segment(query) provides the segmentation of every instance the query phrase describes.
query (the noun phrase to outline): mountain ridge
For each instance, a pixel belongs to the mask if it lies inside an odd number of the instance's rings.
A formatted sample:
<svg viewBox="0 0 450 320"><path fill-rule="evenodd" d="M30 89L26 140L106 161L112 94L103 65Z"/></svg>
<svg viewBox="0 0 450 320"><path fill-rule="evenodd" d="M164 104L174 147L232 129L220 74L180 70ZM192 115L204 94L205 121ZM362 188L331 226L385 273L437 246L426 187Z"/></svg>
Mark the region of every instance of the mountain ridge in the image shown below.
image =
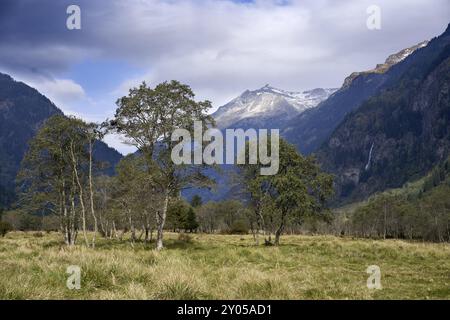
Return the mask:
<svg viewBox="0 0 450 320"><path fill-rule="evenodd" d="M316 107L319 103L327 98L338 89L326 89L318 88L301 92L287 91L273 87L267 84L261 88L254 90L246 90L240 95L221 107L211 115L215 118L218 127L222 129L227 128L275 128L278 126L282 126L284 122L288 121L293 114L299 114L309 109Z"/></svg>
<svg viewBox="0 0 450 320"><path fill-rule="evenodd" d="M353 80L358 76L363 74L376 73L383 73L385 72L394 65L402 61L418 49L425 47L429 43L428 39L417 44L407 48L401 50L396 53L390 55L386 58L385 62L381 64L377 64L375 68L370 70L358 72L354 72L345 79L342 87L348 87Z"/></svg>
<svg viewBox="0 0 450 320"><path fill-rule="evenodd" d="M368 71L360 72L354 72L344 80L343 86L327 99L323 101L314 109L307 110L289 121L284 129L281 133L289 141L295 145L299 151L305 154L309 154L315 151L322 145L335 129L344 119L347 114L356 109L367 99L374 95L381 90L395 82L408 66L408 59L412 53L422 50L424 47L422 42L418 44L400 51L395 54L388 57L385 62L389 60L391 64L387 67L383 67L383 72L379 70L375 72ZM394 59L391 57L409 50L409 54L393 64Z"/></svg>
<svg viewBox="0 0 450 320"><path fill-rule="evenodd" d="M446 31L441 35L432 39L427 45L416 51L401 62L393 66L387 73L393 73L393 76L386 80L384 88L362 103L360 107L347 115L316 153L325 170L336 174L337 196L344 202L359 200L384 189L399 187L414 178L421 177L435 165L446 158L450 150L450 24Z"/></svg>
<svg viewBox="0 0 450 320"><path fill-rule="evenodd" d="M35 89L22 82L14 80L11 76L0 72L0 207L9 205L14 200L15 188L15 179L22 160L27 148L28 141L33 138L40 126L49 118L54 115L63 115L63 113L52 101ZM122 156L119 152L105 144L103 141L97 141L94 146L94 156L97 161L108 162L111 164L111 168L106 169L105 173L112 174L114 170L113 167L119 161Z"/></svg>

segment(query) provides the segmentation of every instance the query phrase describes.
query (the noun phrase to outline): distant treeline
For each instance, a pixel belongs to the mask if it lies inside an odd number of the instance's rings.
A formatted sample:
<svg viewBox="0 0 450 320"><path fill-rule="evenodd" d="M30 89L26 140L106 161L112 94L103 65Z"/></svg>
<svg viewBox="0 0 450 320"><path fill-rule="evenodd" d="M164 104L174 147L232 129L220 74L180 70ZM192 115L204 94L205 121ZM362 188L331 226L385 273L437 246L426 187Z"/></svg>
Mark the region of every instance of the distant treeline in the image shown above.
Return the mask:
<svg viewBox="0 0 450 320"><path fill-rule="evenodd" d="M333 218L331 229L327 226L323 231L360 237L383 238L394 238L413 239L429 241L450 241L450 160L447 160L434 168L429 175L420 182L418 187L406 187L402 189L384 193L374 196L361 206L353 211L343 210Z"/></svg>
<svg viewBox="0 0 450 320"><path fill-rule="evenodd" d="M412 186L376 195L354 209L342 210L333 213L325 210L318 213L294 216L286 221L285 232L291 234L332 234L340 236L349 236L371 238L394 238L440 242L450 242L450 159L432 169L427 177ZM145 197L130 185L138 186L129 175L139 160L133 157L122 161L118 168L117 177L99 176L95 178L95 201L98 214L99 231L104 237L121 239L126 232L131 232L132 241L151 241L156 226L154 216L146 214ZM252 206L236 200L202 203L201 197L196 195L190 203L176 197L169 204L165 229L169 231L232 234L253 234L256 238L259 233L263 233L258 222ZM60 227L59 216L32 214L17 209L3 213L3 221L8 222L15 230L29 230L58 231ZM268 233L274 233L277 226L277 217L268 215L265 222ZM88 217L87 226L92 231L94 222ZM140 179L135 171L133 179ZM131 209L124 211L122 205Z"/></svg>

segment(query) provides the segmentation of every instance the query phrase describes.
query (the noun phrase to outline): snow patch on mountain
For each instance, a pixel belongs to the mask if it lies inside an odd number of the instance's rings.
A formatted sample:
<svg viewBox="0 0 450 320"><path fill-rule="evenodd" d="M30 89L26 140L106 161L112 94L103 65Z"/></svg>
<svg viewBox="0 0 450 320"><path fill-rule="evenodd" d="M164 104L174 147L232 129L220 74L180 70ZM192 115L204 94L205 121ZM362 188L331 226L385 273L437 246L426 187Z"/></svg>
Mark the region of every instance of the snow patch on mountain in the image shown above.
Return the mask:
<svg viewBox="0 0 450 320"><path fill-rule="evenodd" d="M343 84L343 88L348 88L355 78L363 74L376 73L383 73L390 69L394 65L402 61L412 54L415 51L424 47L428 45L428 41L422 41L416 45L402 50L394 54L392 54L386 59L384 63L380 64L377 64L375 68L367 71L355 72L351 74L345 79Z"/></svg>
<svg viewBox="0 0 450 320"><path fill-rule="evenodd" d="M292 117L317 106L320 102L326 99L338 89L325 89L319 88L301 92L293 92L275 88L269 85L265 86L257 90L252 91L248 90L244 92L239 96L217 110L213 115L219 128L224 128L231 127L235 124L246 119L261 119L265 120L276 119L278 120Z"/></svg>

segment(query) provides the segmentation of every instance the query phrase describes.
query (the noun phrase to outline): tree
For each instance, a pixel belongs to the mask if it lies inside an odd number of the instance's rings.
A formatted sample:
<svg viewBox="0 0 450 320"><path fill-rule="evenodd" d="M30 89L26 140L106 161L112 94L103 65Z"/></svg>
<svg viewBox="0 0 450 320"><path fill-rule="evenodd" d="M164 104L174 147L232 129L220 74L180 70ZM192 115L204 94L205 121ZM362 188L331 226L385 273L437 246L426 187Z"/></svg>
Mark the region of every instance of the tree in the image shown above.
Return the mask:
<svg viewBox="0 0 450 320"><path fill-rule="evenodd" d="M199 225L197 221L195 210L194 211L193 207L189 207L186 217L186 220L184 225L184 229L189 231L192 232L197 229Z"/></svg>
<svg viewBox="0 0 450 320"><path fill-rule="evenodd" d="M331 176L321 171L314 158L310 157L305 157L297 153L294 147L286 142L282 139L279 140L279 170L277 174L266 176L259 175L260 170L260 165L245 165L241 166L245 178L244 182L250 195L255 212L263 229L268 228L271 223L275 226L275 239L274 244L278 245L282 234L289 219L298 218L306 214L317 213L325 208L326 199L331 196L333 189L333 181ZM266 243L271 243L270 234L269 232L269 239L266 238Z"/></svg>
<svg viewBox="0 0 450 320"><path fill-rule="evenodd" d="M184 201L185 200L179 199L172 199L169 204L167 215L167 227L171 229L175 232L178 230L185 229L189 208L189 204Z"/></svg>
<svg viewBox="0 0 450 320"><path fill-rule="evenodd" d="M238 221L245 222L246 225L250 224L248 217L248 210L241 202L234 200L226 200L228 201L215 202L211 201L195 209L196 214L199 225L199 229L203 232L213 233L217 231L226 233L230 233Z"/></svg>
<svg viewBox="0 0 450 320"><path fill-rule="evenodd" d="M240 220L235 221L229 230L229 233L232 234L247 234L249 229L247 222L244 220L240 219Z"/></svg>
<svg viewBox="0 0 450 320"><path fill-rule="evenodd" d="M0 221L0 236L3 237L10 231L12 230L12 226L8 223L3 221Z"/></svg>
<svg viewBox="0 0 450 320"><path fill-rule="evenodd" d="M137 88L130 89L128 96L118 99L116 113L114 119L105 123L108 128L124 135L127 139L127 143L136 146L146 161L147 168L154 185L159 188L159 193L163 195L164 201L161 210L156 211L157 231L157 249L161 250L163 246L163 233L170 197L177 197L181 189L192 184L206 184L208 179L201 172L199 166L176 166L172 161L170 155L175 142L171 141L171 136L175 129L185 129L192 133L194 129L194 120L202 121L205 128L214 123L213 118L205 113L212 107L209 101L198 102L194 101L194 94L189 86L174 81L161 83L152 89L143 83Z"/></svg>
<svg viewBox="0 0 450 320"><path fill-rule="evenodd" d="M151 218L160 207L163 201L156 185L154 185L152 177L148 173L146 161L141 155L132 154L127 156L120 161L116 168L117 175L113 179L114 187L112 193L112 199L120 209L124 218L130 229L131 233L131 241L133 244L136 240L136 228L141 225L145 233L145 242L147 242L153 225L153 219Z"/></svg>
<svg viewBox="0 0 450 320"><path fill-rule="evenodd" d="M78 231L78 218L75 208L75 192L76 188L71 157L69 155L69 149L71 138L68 134L69 121L65 117L58 115L47 120L34 138L30 141L28 150L25 156L18 176L19 188L21 192L19 201L28 212L35 212L39 210L48 211L48 214L52 213L60 215L61 225L66 244L71 245L75 244Z"/></svg>
<svg viewBox="0 0 450 320"><path fill-rule="evenodd" d="M217 203L210 201L203 205L199 208L197 208L197 214L200 228L201 232L214 233L220 224L219 217L217 211Z"/></svg>
<svg viewBox="0 0 450 320"><path fill-rule="evenodd" d="M202 204L202 200L201 196L200 196L196 194L196 195L193 196L191 200L191 206L194 208L200 207L203 203Z"/></svg>
<svg viewBox="0 0 450 320"><path fill-rule="evenodd" d="M95 178L95 183L94 194L96 207L96 211L98 214L98 221L100 228L100 233L103 237L110 238L117 236L116 229L118 224L120 220L120 216L118 213L117 207L113 197L116 187L117 178L104 175L100 175Z"/></svg>
<svg viewBox="0 0 450 320"><path fill-rule="evenodd" d="M92 247L95 248L96 237L98 230L98 222L97 217L95 213L94 196L93 177L93 148L95 143L98 139L102 139L104 135L104 132L101 132L96 124L91 123L86 125L85 131L86 133L86 137L88 141L88 158L89 156L88 165L89 169L88 170L89 192L90 205L90 209L94 222L94 230L92 242Z"/></svg>
<svg viewBox="0 0 450 320"><path fill-rule="evenodd" d="M243 204L239 201L235 200L229 200L223 201L218 203L217 214L217 218L222 220L223 227L224 231L229 232L233 227L236 221L244 219L244 208Z"/></svg>
<svg viewBox="0 0 450 320"><path fill-rule="evenodd" d="M62 115L55 115L47 120L35 136L29 143L29 148L22 162L17 181L21 192L19 204L30 213L54 214L60 217L61 228L66 242L69 246L75 244L78 232L80 218L85 242L89 247L89 241L87 235L87 205L86 189L92 190L92 149L93 141L97 136L91 132L95 126L73 117L66 117ZM91 200L91 213L96 221L93 207L93 194L89 191ZM93 241L95 244L95 235Z"/></svg>

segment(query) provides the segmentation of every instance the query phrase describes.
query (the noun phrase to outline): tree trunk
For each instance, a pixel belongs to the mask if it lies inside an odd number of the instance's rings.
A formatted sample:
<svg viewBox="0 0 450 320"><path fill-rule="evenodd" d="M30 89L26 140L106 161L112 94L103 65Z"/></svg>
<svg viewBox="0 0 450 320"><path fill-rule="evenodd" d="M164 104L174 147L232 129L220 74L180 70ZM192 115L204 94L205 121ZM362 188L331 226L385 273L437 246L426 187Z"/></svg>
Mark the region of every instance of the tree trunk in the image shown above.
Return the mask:
<svg viewBox="0 0 450 320"><path fill-rule="evenodd" d="M108 238L109 237L109 233L108 233L110 229L109 227L109 223L104 221L102 216L103 215L99 214L100 233L104 238Z"/></svg>
<svg viewBox="0 0 450 320"><path fill-rule="evenodd" d="M75 179L79 189L80 204L82 213L82 220L83 234L85 241L87 247L89 247L89 241L87 236L86 223L86 212L84 203L84 199L83 188L80 181L78 174L77 163L73 149L73 145L71 144L70 148L72 160L73 168L73 173L75 177Z"/></svg>
<svg viewBox="0 0 450 320"><path fill-rule="evenodd" d="M262 230L264 236L265 244L269 243L267 242L271 243L270 234L269 235L269 241L267 238L267 233L268 233L266 228L265 223L264 217L261 211L261 204L258 204L256 211L257 221L258 228L257 235L259 235L259 230ZM259 238L257 241L257 244L259 244Z"/></svg>
<svg viewBox="0 0 450 320"><path fill-rule="evenodd" d="M255 242L255 245L259 246L259 231L258 224L256 224L256 228L255 230L255 226L253 222L254 221L250 222L250 227L253 238Z"/></svg>
<svg viewBox="0 0 450 320"><path fill-rule="evenodd" d="M130 237L131 244L134 245L134 244L136 240L136 234L134 224L132 220L131 213L130 211L129 214L129 220L131 236Z"/></svg>
<svg viewBox="0 0 450 320"><path fill-rule="evenodd" d="M94 224L94 232L92 242L92 247L95 248L96 234L97 236L98 229L97 218L95 214L94 201L93 185L92 180L92 160L93 144L92 139L89 139L89 184L90 200L90 204L91 214L93 218Z"/></svg>
<svg viewBox="0 0 450 320"><path fill-rule="evenodd" d="M74 245L75 243L75 232L76 216L75 201L73 192L71 192L70 198L71 206L71 210L69 219L68 232L68 239L69 245Z"/></svg>
<svg viewBox="0 0 450 320"><path fill-rule="evenodd" d="M275 234L275 240L274 244L277 246L279 245L280 241L280 237L283 232L285 225L286 214L282 212L281 223Z"/></svg>
<svg viewBox="0 0 450 320"><path fill-rule="evenodd" d="M157 238L156 240L157 244L156 249L158 250L162 250L163 248L163 231L167 213L169 198L169 191L166 191L165 194L164 203L162 211L163 212L157 211L156 215L157 225Z"/></svg>
<svg viewBox="0 0 450 320"><path fill-rule="evenodd" d="M142 228L138 237L138 239L140 242L145 233L145 226L143 223Z"/></svg>
<svg viewBox="0 0 450 320"><path fill-rule="evenodd" d="M149 225L148 219L149 219L147 215L146 217L144 226L145 234L144 242L146 245L149 241L150 223Z"/></svg>
<svg viewBox="0 0 450 320"><path fill-rule="evenodd" d="M107 210L107 204L106 206L107 200L106 190L105 192L102 192L103 200L103 205L102 210L99 211L99 215L98 219L100 226L100 230L101 228L104 237L106 238L111 237L111 233L109 234L107 233L111 231L111 229L109 226L109 221L103 216L102 212L106 210L105 209Z"/></svg>
<svg viewBox="0 0 450 320"><path fill-rule="evenodd" d="M63 181L61 196L61 201L62 219L61 217L62 225L62 230L64 233L64 240L66 244L66 245L70 245L69 232L69 219L66 202L65 182Z"/></svg>
<svg viewBox="0 0 450 320"><path fill-rule="evenodd" d="M279 229L278 229L275 234L275 240L274 244L277 246L279 245L280 241L280 237L282 233L283 232Z"/></svg>

